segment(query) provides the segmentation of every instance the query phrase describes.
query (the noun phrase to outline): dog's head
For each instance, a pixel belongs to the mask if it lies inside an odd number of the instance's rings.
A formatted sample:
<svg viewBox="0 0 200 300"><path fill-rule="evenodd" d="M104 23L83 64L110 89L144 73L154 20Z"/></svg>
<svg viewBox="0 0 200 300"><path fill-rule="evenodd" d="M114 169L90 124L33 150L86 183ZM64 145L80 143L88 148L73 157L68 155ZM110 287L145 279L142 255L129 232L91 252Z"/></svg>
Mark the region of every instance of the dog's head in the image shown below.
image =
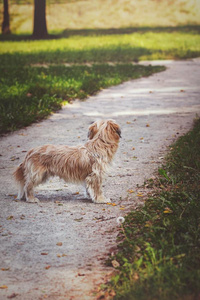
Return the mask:
<svg viewBox="0 0 200 300"><path fill-rule="evenodd" d="M114 120L110 119L108 120L100 120L95 122L89 126L88 135L88 137L90 140L97 137L100 137L103 141L108 142L118 142L120 137L121 137L121 131L119 126Z"/></svg>

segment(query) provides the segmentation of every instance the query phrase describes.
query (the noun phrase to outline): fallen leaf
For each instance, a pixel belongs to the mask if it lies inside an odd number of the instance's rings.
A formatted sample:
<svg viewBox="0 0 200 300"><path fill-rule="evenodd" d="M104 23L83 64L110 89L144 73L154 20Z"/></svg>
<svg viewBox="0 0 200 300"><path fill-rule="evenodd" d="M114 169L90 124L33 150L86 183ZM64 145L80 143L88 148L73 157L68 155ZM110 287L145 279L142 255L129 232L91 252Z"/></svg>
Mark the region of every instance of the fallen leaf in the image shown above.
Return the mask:
<svg viewBox="0 0 200 300"><path fill-rule="evenodd" d="M59 242L55 245L59 246L62 246L62 242Z"/></svg>
<svg viewBox="0 0 200 300"><path fill-rule="evenodd" d="M136 281L140 278L139 277L138 273L134 273L133 276L133 280Z"/></svg>
<svg viewBox="0 0 200 300"><path fill-rule="evenodd" d="M52 266L49 265L44 268L47 270Z"/></svg>
<svg viewBox="0 0 200 300"><path fill-rule="evenodd" d="M41 255L48 255L48 253L44 252L42 252Z"/></svg>
<svg viewBox="0 0 200 300"><path fill-rule="evenodd" d="M58 255L56 256L60 258L62 256L60 254L56 254Z"/></svg>
<svg viewBox="0 0 200 300"><path fill-rule="evenodd" d="M11 214L11 216L7 217L7 220L12 220L14 218Z"/></svg>
<svg viewBox="0 0 200 300"><path fill-rule="evenodd" d="M145 227L151 227L152 225L152 223L148 221L145 223Z"/></svg>
<svg viewBox="0 0 200 300"><path fill-rule="evenodd" d="M12 161L18 160L19 158L20 157L13 156L9 159Z"/></svg>
<svg viewBox="0 0 200 300"><path fill-rule="evenodd" d="M5 285L1 285L3 286L0 286L0 289L7 289L9 287Z"/></svg>
<svg viewBox="0 0 200 300"><path fill-rule="evenodd" d="M185 90L181 89L180 92L185 92Z"/></svg>
<svg viewBox="0 0 200 300"><path fill-rule="evenodd" d="M169 213L169 214L174 212L169 208L167 206L164 211L164 213Z"/></svg>
<svg viewBox="0 0 200 300"><path fill-rule="evenodd" d="M17 134L23 136L27 136L27 134L21 133Z"/></svg>
<svg viewBox="0 0 200 300"><path fill-rule="evenodd" d="M112 289L109 293L110 296L114 297L116 294L117 293L113 290Z"/></svg>
<svg viewBox="0 0 200 300"><path fill-rule="evenodd" d="M77 219L73 219L75 220L73 221L80 222L83 220L83 217Z"/></svg>
<svg viewBox="0 0 200 300"><path fill-rule="evenodd" d="M139 197L143 197L143 194L138 193L137 196Z"/></svg>
<svg viewBox="0 0 200 300"><path fill-rule="evenodd" d="M9 268L1 268L2 271L9 271L11 269Z"/></svg>
<svg viewBox="0 0 200 300"><path fill-rule="evenodd" d="M134 190L130 189L126 192L130 193L134 193Z"/></svg>
<svg viewBox="0 0 200 300"><path fill-rule="evenodd" d="M8 299L12 299L18 296L18 294L14 293L9 296L7 296Z"/></svg>
<svg viewBox="0 0 200 300"><path fill-rule="evenodd" d="M112 203L112 206L116 206L117 204L116 203Z"/></svg>
<svg viewBox="0 0 200 300"><path fill-rule="evenodd" d="M85 276L85 274L83 273L78 273L78 276Z"/></svg>
<svg viewBox="0 0 200 300"><path fill-rule="evenodd" d="M140 247L136 245L135 247L135 251L138 252L142 249Z"/></svg>
<svg viewBox="0 0 200 300"><path fill-rule="evenodd" d="M146 127L150 127L150 125L148 124L146 124Z"/></svg>
<svg viewBox="0 0 200 300"><path fill-rule="evenodd" d="M126 124L131 124L131 122L129 121L127 121Z"/></svg>
<svg viewBox="0 0 200 300"><path fill-rule="evenodd" d="M113 267L116 268L120 266L119 262L115 261L117 260L112 260L111 262Z"/></svg>
<svg viewBox="0 0 200 300"><path fill-rule="evenodd" d="M135 150L135 147L133 147L132 150Z"/></svg>

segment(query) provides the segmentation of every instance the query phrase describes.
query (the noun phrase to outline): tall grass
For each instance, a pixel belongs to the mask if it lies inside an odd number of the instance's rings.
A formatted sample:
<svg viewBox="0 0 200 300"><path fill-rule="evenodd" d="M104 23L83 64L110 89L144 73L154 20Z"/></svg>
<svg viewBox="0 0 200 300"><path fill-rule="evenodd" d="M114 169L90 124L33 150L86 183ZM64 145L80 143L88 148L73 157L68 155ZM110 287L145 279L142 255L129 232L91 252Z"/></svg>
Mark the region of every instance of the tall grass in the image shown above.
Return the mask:
<svg viewBox="0 0 200 300"><path fill-rule="evenodd" d="M126 216L126 222L122 225L123 229L120 237L123 241L119 246L119 251L115 258L120 265L118 274L112 279L110 288L115 290L116 294L114 299L127 300L136 300L143 299L147 300L190 299L194 300L199 298L200 288L199 284L200 280L200 201L200 188L199 184L200 176L200 120L197 120L193 130L178 140L171 148L171 152L167 158L166 163L159 171L159 175L156 180L151 180L146 183L146 188L153 189L152 196L147 199L144 206L132 212Z"/></svg>

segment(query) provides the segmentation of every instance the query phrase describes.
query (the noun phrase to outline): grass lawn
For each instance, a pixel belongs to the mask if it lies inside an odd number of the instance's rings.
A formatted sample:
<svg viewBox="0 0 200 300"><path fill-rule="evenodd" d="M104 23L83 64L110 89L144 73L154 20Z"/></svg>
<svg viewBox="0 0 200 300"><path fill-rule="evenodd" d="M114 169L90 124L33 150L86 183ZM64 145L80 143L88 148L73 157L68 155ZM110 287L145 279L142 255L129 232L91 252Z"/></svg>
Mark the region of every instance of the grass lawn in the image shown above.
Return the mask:
<svg viewBox="0 0 200 300"><path fill-rule="evenodd" d="M142 60L169 59L179 59L190 58L200 56L200 26L191 27L187 27L169 28L160 28L154 29L148 28L144 28L134 32L130 29L124 30L106 31L97 31L99 30L90 31L66 32L67 38L65 38L61 34L60 38L42 41L33 41L29 40L23 41L1 41L0 56L1 64L21 63L23 65L27 64L46 63L52 64L67 63L77 63L94 62L98 63L113 62L130 62ZM20 36L13 36L14 39L20 39ZM2 35L0 40L4 38ZM129 31L131 33L125 33Z"/></svg>
<svg viewBox="0 0 200 300"><path fill-rule="evenodd" d="M151 59L178 59L195 57L200 55L200 38L198 26L193 27L189 27L172 28L157 28L152 31L145 27L134 33L132 29L123 29L115 31L111 30L101 32L94 30L78 31L79 36L73 31L71 35L67 32L68 38L63 37L55 39L38 41L34 41L29 38L25 40L19 40L24 36L12 36L6 41L1 35L0 60L0 133L7 132L30 124L35 121L45 117L53 111L58 110L61 106L62 102L78 98L83 99L95 93L101 89L132 79L150 75L155 72L164 70L164 67L146 67L129 64L142 59L148 60ZM61 64L69 63L73 65L66 67ZM107 65L111 62L116 62L115 66ZM91 66L79 65L90 62Z"/></svg>
<svg viewBox="0 0 200 300"><path fill-rule="evenodd" d="M33 1L27 0L16 6L15 1L10 1L10 26L13 34L6 36L0 35L0 133L11 131L30 124L35 121L45 117L61 107L62 103L77 98L83 99L97 92L101 89L132 79L150 75L155 72L162 71L165 67L151 67L133 66L132 62L143 60L172 59L182 59L200 56L200 30L198 14L200 7L197 1L189 0L160 1L150 0L140 0L130 1L99 0L69 1L65 3L59 0L57 4L48 4L56 1L47 1L47 20L50 36L48 40L35 41L31 39L33 15ZM2 23L2 12L3 6L1 2L0 7L0 22ZM88 63L92 66L81 65ZM109 65L112 61L116 65ZM71 65L66 67L65 63Z"/></svg>
<svg viewBox="0 0 200 300"><path fill-rule="evenodd" d="M164 70L164 67L138 66L123 64L112 66L106 65L80 66L64 67L66 66L50 66L49 68L39 67L31 67L29 66L23 67L19 64L13 65L6 64L4 67L0 67L0 99L0 133L2 133L28 125L35 121L43 118L47 116L52 112L61 108L62 103L77 98L82 99L99 91L100 89L115 85L127 80L151 75L153 73Z"/></svg>
<svg viewBox="0 0 200 300"><path fill-rule="evenodd" d="M108 294L115 295L114 299L121 300L148 300L152 299L157 300L179 299L190 300L199 299L200 289L200 213L200 187L199 183L200 179L200 119L198 119L192 131L182 137L173 145L164 165L158 172L157 179L151 179L146 182L144 188L150 190L150 196L146 201L144 207L141 207L127 215L123 224L119 238L121 241L118 254L114 257L111 257L111 261L116 260L119 264L118 271L110 283L106 288Z"/></svg>

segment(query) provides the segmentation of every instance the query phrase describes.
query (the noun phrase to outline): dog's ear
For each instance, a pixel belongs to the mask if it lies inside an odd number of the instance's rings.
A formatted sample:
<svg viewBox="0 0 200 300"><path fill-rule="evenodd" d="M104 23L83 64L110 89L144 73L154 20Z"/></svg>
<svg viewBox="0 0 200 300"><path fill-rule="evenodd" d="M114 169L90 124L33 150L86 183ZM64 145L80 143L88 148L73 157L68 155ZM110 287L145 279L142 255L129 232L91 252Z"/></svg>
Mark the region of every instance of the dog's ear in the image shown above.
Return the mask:
<svg viewBox="0 0 200 300"><path fill-rule="evenodd" d="M121 138L121 130L118 124L111 120L108 122L108 123L113 131L117 133L120 138Z"/></svg>
<svg viewBox="0 0 200 300"><path fill-rule="evenodd" d="M89 140L93 139L93 138L96 134L98 130L97 127L97 123L96 122L92 124L91 124L88 129L88 139L91 139Z"/></svg>

